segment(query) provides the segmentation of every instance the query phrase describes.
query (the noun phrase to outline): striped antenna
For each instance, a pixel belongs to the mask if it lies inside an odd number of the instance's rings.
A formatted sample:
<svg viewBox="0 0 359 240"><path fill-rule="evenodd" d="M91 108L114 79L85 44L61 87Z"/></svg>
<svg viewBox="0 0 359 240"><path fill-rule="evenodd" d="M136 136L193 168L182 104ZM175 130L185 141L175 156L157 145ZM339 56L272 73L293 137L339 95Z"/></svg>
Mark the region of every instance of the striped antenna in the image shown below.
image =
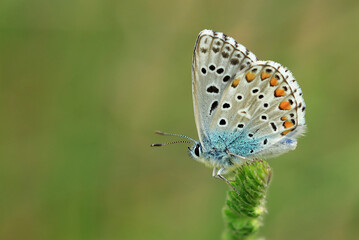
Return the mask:
<svg viewBox="0 0 359 240"><path fill-rule="evenodd" d="M194 142L195 143L197 142L193 139L184 135L180 134L167 133L159 131L154 132L159 135L166 136L173 136L182 137Z"/></svg>
<svg viewBox="0 0 359 240"><path fill-rule="evenodd" d="M157 144L152 144L149 146L154 147L159 147L163 146L168 145L179 143L188 143L192 144L192 142L188 141L173 141L175 142L170 142L161 144L155 143Z"/></svg>
<svg viewBox="0 0 359 240"><path fill-rule="evenodd" d="M154 132L159 135L166 136L173 136L185 138L189 140L191 141L188 141L184 140L171 142L160 144L152 144L149 146L154 147L158 147L168 145L179 143L188 143L193 144L191 143L195 143L197 142L193 139L184 135L179 134L167 133L166 133L159 131Z"/></svg>

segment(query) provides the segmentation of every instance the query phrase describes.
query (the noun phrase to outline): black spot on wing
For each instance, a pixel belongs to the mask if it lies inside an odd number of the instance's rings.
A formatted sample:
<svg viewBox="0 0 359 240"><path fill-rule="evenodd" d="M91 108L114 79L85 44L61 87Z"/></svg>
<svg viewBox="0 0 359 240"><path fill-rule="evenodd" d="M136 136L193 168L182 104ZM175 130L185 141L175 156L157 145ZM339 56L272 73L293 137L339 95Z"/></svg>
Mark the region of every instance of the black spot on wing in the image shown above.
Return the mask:
<svg viewBox="0 0 359 240"><path fill-rule="evenodd" d="M226 125L226 120L225 119L221 119L219 123L219 124L223 126Z"/></svg>
<svg viewBox="0 0 359 240"><path fill-rule="evenodd" d="M224 71L224 69L222 68L218 68L217 71L218 74L222 74Z"/></svg>
<svg viewBox="0 0 359 240"><path fill-rule="evenodd" d="M222 107L225 109L230 108L230 104L228 103L224 103Z"/></svg>
<svg viewBox="0 0 359 240"><path fill-rule="evenodd" d="M223 82L226 82L230 80L230 76L228 75L227 75L223 78Z"/></svg>
<svg viewBox="0 0 359 240"><path fill-rule="evenodd" d="M202 53L206 53L208 49L204 48L200 48L200 50Z"/></svg>
<svg viewBox="0 0 359 240"><path fill-rule="evenodd" d="M209 112L210 116L214 110L218 107L218 101L214 101L211 106L210 113Z"/></svg>
<svg viewBox="0 0 359 240"><path fill-rule="evenodd" d="M219 89L217 87L212 85L213 86L208 87L207 90L208 93L213 93L218 94L219 93Z"/></svg>
<svg viewBox="0 0 359 240"><path fill-rule="evenodd" d="M275 123L271 122L270 124L273 130L276 131L277 131L277 125L276 127Z"/></svg>
<svg viewBox="0 0 359 240"><path fill-rule="evenodd" d="M229 57L229 53L225 52L222 52L222 57L224 58L228 58Z"/></svg>
<svg viewBox="0 0 359 240"><path fill-rule="evenodd" d="M232 65L236 65L239 64L239 60L235 58L234 58L230 60L230 62Z"/></svg>

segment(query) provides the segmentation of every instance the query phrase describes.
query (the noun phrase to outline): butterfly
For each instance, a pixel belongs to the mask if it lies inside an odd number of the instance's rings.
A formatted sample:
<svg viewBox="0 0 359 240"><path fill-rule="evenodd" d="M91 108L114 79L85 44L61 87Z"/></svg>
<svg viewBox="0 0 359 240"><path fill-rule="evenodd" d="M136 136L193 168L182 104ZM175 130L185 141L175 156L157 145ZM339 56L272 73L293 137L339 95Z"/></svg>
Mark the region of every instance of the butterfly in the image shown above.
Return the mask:
<svg viewBox="0 0 359 240"><path fill-rule="evenodd" d="M195 46L192 65L192 89L195 120L199 138L198 141L182 135L157 132L158 134L185 137L194 144L189 149L189 153L192 158L214 169L212 174L228 182L223 176L247 161L251 161L262 158L268 158L280 155L296 148L297 140L306 130L305 119L305 104L300 87L291 72L280 64L272 61L261 61L251 52L232 38L223 33L210 30L204 30L199 33ZM152 146L163 146L168 144L152 144ZM189 141L178 141L173 143Z"/></svg>

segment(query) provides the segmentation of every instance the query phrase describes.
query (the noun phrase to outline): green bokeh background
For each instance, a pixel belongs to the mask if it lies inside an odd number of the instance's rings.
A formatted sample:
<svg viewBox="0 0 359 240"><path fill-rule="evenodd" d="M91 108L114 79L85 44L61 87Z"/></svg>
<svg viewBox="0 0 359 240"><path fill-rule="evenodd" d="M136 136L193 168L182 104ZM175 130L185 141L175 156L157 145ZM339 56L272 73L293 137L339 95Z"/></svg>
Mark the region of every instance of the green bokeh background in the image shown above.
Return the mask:
<svg viewBox="0 0 359 240"><path fill-rule="evenodd" d="M153 135L154 130L182 133L197 139L192 107L191 84L191 61L194 44L198 33L206 28L224 32L245 45L261 59L269 59L282 63L292 70L303 91L307 106L308 133L299 142L297 150L269 161L275 172L268 196L268 213L260 233L268 239L358 239L359 233L359 91L358 69L359 49L359 1L279 1L203 1L185 0L181 1L139 0L130 1L98 0L47 1L1 0L0 7L0 239L33 239L148 240L219 239L223 226L221 212L227 188L225 184L211 177L211 170L195 162L188 157L185 145L174 145L159 149L149 148L150 143L167 141L174 139Z"/></svg>

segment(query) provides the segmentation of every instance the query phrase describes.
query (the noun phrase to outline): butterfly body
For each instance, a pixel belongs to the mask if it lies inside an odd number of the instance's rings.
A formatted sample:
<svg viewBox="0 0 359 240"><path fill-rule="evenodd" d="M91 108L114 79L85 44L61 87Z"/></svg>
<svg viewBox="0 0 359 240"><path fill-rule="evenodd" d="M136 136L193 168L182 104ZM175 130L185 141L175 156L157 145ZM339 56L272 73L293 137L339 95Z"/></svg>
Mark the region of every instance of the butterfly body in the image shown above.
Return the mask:
<svg viewBox="0 0 359 240"><path fill-rule="evenodd" d="M201 156L202 160L206 165L211 166L218 168L231 168L243 162L243 159L236 157L237 156L245 157L250 156L249 151L253 149L257 149L260 148L260 139L249 138L245 131L238 133L217 132L211 133L211 139L205 139L202 145L200 145L202 153ZM203 146L207 146L206 150ZM197 143L193 146L197 146Z"/></svg>
<svg viewBox="0 0 359 240"><path fill-rule="evenodd" d="M262 157L271 157L282 154L296 148L296 138L303 134L306 128L304 119L305 107L301 89L290 71L278 63L271 61L259 61L253 53L230 37L224 34L210 30L204 30L198 36L193 56L192 73L193 99L195 116L199 139L189 150L192 157L208 166L228 170L242 163L247 159L254 159Z"/></svg>

